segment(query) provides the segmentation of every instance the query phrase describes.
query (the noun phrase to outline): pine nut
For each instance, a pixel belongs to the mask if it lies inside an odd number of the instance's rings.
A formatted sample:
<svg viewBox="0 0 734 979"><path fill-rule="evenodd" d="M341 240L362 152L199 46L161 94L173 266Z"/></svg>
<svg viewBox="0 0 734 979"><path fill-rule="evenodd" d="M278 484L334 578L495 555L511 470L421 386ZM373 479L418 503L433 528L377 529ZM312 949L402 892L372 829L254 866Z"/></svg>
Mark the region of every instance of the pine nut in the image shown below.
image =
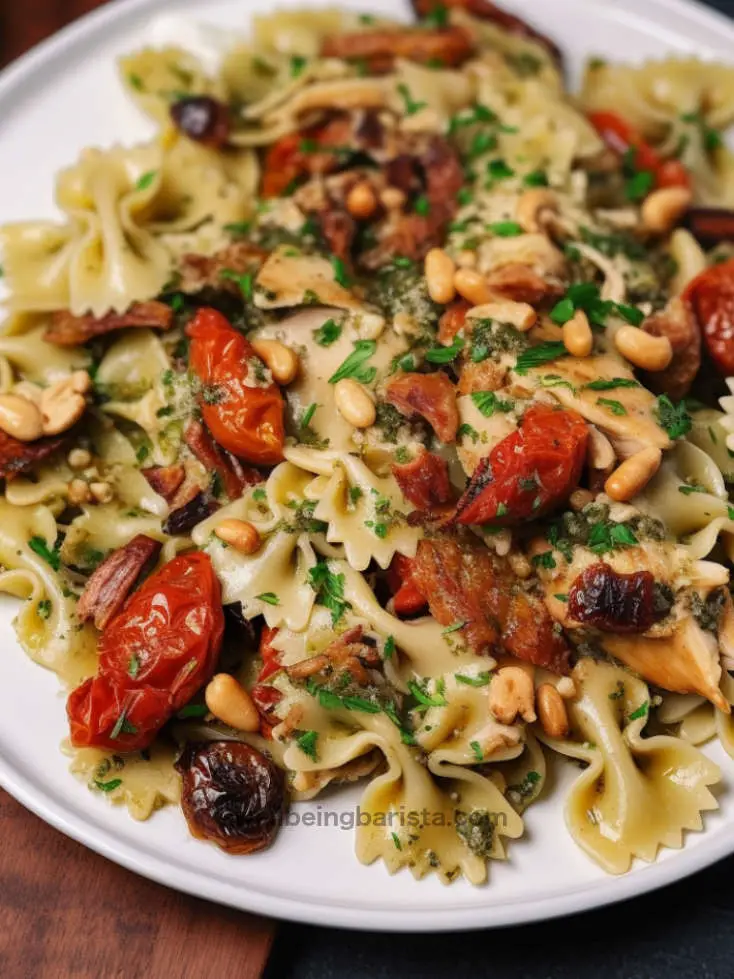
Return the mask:
<svg viewBox="0 0 734 979"><path fill-rule="evenodd" d="M508 557L509 564L515 576L523 580L529 578L532 573L532 567L526 556L520 552L513 552Z"/></svg>
<svg viewBox="0 0 734 979"><path fill-rule="evenodd" d="M583 310L577 310L572 318L563 325L563 342L570 355L581 358L587 357L591 354L593 347L593 336L587 316Z"/></svg>
<svg viewBox="0 0 734 979"><path fill-rule="evenodd" d="M83 479L75 478L69 484L67 497L69 503L73 506L78 506L90 502L92 498L89 486Z"/></svg>
<svg viewBox="0 0 734 979"><path fill-rule="evenodd" d="M266 365L270 371L276 383L283 386L290 384L298 374L300 363L298 355L289 347L277 340L266 339L252 340L252 346L256 354Z"/></svg>
<svg viewBox="0 0 734 979"><path fill-rule="evenodd" d="M537 313L529 303L506 300L485 303L475 306L467 312L469 318L492 319L498 322L511 325L521 332L526 332L537 322Z"/></svg>
<svg viewBox="0 0 734 979"><path fill-rule="evenodd" d="M614 337L615 346L619 352L634 365L644 370L656 372L665 370L669 366L673 356L672 346L668 337L664 336L657 337L633 326L623 326L618 329Z"/></svg>
<svg viewBox="0 0 734 979"><path fill-rule="evenodd" d="M89 491L96 502L104 504L111 502L114 495L112 487L108 482L98 481L100 482L91 482L89 485Z"/></svg>
<svg viewBox="0 0 734 979"><path fill-rule="evenodd" d="M556 738L564 737L569 732L569 720L563 698L554 685L547 683L540 685L536 693L538 716L543 730L549 737Z"/></svg>
<svg viewBox="0 0 734 979"><path fill-rule="evenodd" d="M474 306L484 305L491 301L492 295L484 276L475 270L467 268L460 268L454 274L454 285L457 292Z"/></svg>
<svg viewBox="0 0 734 979"><path fill-rule="evenodd" d="M82 415L86 408L86 394L92 385L88 372L80 370L74 372L68 377L56 383L42 392L40 403L44 435L55 435L68 430Z"/></svg>
<svg viewBox="0 0 734 979"><path fill-rule="evenodd" d="M588 426L589 437L587 451L587 459L589 468L607 473L615 465L617 458L614 448L606 436L593 425Z"/></svg>
<svg viewBox="0 0 734 979"><path fill-rule="evenodd" d="M559 212L559 203L556 194L548 188L536 188L524 192L518 201L516 209L516 218L518 222L527 233L537 233L542 231L549 217Z"/></svg>
<svg viewBox="0 0 734 979"><path fill-rule="evenodd" d="M355 380L350 378L346 378L336 382L334 396L337 409L345 420L356 428L366 428L374 424L376 417L376 411L375 404L365 388Z"/></svg>
<svg viewBox="0 0 734 979"><path fill-rule="evenodd" d="M366 181L360 181L351 188L346 198L346 205L347 209L352 216L358 219L367 219L373 215L377 209L378 205L378 201L375 193L370 183Z"/></svg>
<svg viewBox="0 0 734 979"><path fill-rule="evenodd" d="M207 685L205 692L205 701L208 708L217 718L229 726L238 730L253 733L259 730L260 724L260 718L259 713L249 693L229 674L220 673L214 676Z"/></svg>
<svg viewBox="0 0 734 979"><path fill-rule="evenodd" d="M584 509L584 507L593 502L594 498L593 494L589 490L583 489L577 489L570 494L569 503L573 511L578 512Z"/></svg>
<svg viewBox="0 0 734 979"><path fill-rule="evenodd" d="M92 459L92 455L88 450L81 448L74 448L69 453L67 457L68 465L73 469L81 470L86 468L91 465Z"/></svg>
<svg viewBox="0 0 734 979"><path fill-rule="evenodd" d="M37 406L27 399L16 394L1 394L0 399L0 429L9 435L23 442L30 442L40 438L43 434L42 416Z"/></svg>
<svg viewBox="0 0 734 979"><path fill-rule="evenodd" d="M477 253L469 250L461 250L456 257L456 265L459 267L472 269L476 267L478 260Z"/></svg>
<svg viewBox="0 0 734 979"><path fill-rule="evenodd" d="M627 502L639 493L649 482L659 469L662 459L662 451L656 447L648 447L638 452L623 462L607 479L604 488L607 495L617 502Z"/></svg>
<svg viewBox="0 0 734 979"><path fill-rule="evenodd" d="M647 196L642 205L641 210L642 223L648 231L661 234L671 230L691 204L692 194L689 188L683 187L665 187L654 191Z"/></svg>
<svg viewBox="0 0 734 979"><path fill-rule="evenodd" d="M219 539L233 547L242 554L249 555L253 554L260 548L261 539L257 528L249 522L234 518L226 518L217 525L214 532Z"/></svg>
<svg viewBox="0 0 734 979"><path fill-rule="evenodd" d="M429 294L433 301L440 304L447 304L454 299L456 292L454 281L454 275L456 271L455 263L447 253L441 248L433 248L428 253L425 260L424 272Z"/></svg>
<svg viewBox="0 0 734 979"><path fill-rule="evenodd" d="M380 195L380 201L384 208L389 211L396 210L401 210L404 206L407 199L405 193L397 187L391 186L384 189Z"/></svg>
<svg viewBox="0 0 734 979"><path fill-rule="evenodd" d="M534 706L534 686L532 676L524 668L509 666L500 669L492 678L489 689L489 708L500 724L512 724L519 714L526 722L535 721L536 717Z"/></svg>

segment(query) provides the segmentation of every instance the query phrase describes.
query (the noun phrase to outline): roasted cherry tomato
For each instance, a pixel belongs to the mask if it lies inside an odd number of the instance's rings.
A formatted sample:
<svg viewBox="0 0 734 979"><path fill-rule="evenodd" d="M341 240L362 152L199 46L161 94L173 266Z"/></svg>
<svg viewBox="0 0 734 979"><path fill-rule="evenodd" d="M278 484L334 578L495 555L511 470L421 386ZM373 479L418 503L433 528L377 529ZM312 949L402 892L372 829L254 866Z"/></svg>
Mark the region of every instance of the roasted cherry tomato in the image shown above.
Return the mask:
<svg viewBox="0 0 734 979"><path fill-rule="evenodd" d="M423 450L409 463L392 465L392 472L404 497L419 510L431 510L447 504L451 498L451 491L447 461L441 457Z"/></svg>
<svg viewBox="0 0 734 979"><path fill-rule="evenodd" d="M353 140L352 123L348 116L336 116L324 125L284 136L270 147L264 159L261 195L267 199L284 195L297 180L314 174L331 172L344 161L344 146L350 146Z"/></svg>
<svg viewBox="0 0 734 979"><path fill-rule="evenodd" d="M457 522L461 524L483 524L508 525L542 516L564 502L578 483L586 452L589 428L577 413L553 408L544 404L535 404L525 412L520 428L499 442L480 463L457 507Z"/></svg>
<svg viewBox="0 0 734 979"><path fill-rule="evenodd" d="M710 267L698 275L688 286L683 295L684 300L688 302L700 328L705 346L718 371L725 377L734 374L734 258L723 263Z"/></svg>
<svg viewBox="0 0 734 979"><path fill-rule="evenodd" d="M104 631L99 642L99 664L97 676L87 680L69 695L67 707L72 743L76 746L93 746L119 751L141 750L149 746L162 726L211 678L219 655L224 626L220 587L207 554L197 552L174 558L146 581Z"/></svg>
<svg viewBox="0 0 734 979"><path fill-rule="evenodd" d="M428 605L427 600L413 579L413 560L401 554L396 554L393 558L389 568L387 577L388 585L393 594L393 606L396 615L400 617L415 616L427 610Z"/></svg>
<svg viewBox="0 0 734 979"><path fill-rule="evenodd" d="M281 196L290 185L304 173L303 156L300 151L300 147L303 137L298 133L291 133L281 138L270 147L266 155L263 167L263 176L261 193L264 198L272 198Z"/></svg>
<svg viewBox="0 0 734 979"><path fill-rule="evenodd" d="M683 164L676 160L664 160L658 152L646 142L633 126L615 112L599 111L588 114L590 121L608 147L621 157L631 149L635 151L634 162L636 169L650 171L655 178L655 187L690 186L691 178Z"/></svg>
<svg viewBox="0 0 734 979"><path fill-rule="evenodd" d="M273 465L282 460L284 439L283 400L277 384L258 381L258 372L264 368L249 341L229 324L222 314L212 308L201 308L188 326L187 333L191 339L189 364L203 385L201 404L202 416L216 442L234 455L256 465Z"/></svg>

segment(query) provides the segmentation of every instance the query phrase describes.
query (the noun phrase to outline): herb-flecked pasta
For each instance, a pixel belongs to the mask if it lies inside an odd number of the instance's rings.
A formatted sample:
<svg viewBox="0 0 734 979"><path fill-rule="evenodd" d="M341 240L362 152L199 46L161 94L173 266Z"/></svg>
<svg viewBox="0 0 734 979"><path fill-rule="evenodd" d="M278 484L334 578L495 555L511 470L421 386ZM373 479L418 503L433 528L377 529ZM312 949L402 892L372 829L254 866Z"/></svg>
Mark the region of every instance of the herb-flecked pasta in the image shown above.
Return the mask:
<svg viewBox="0 0 734 979"><path fill-rule="evenodd" d="M479 885L524 833L524 811L552 787L548 767L569 759L580 768L566 800L567 831L601 868L616 875L701 831L722 774L698 746L716 737L733 758L734 621L729 572L734 556L734 227L731 157L722 133L734 120L734 69L689 58L629 65L590 61L579 98L565 88L562 54L553 41L486 0L415 0L411 25L341 10L277 12L205 58L181 44L134 51L118 64L124 89L158 129L148 144L86 150L55 181L61 220L0 226L8 315L0 343L0 590L22 600L15 624L20 644L68 688L69 737L62 747L88 788L145 820L160 806L180 803L192 834L239 855L271 845L285 809L342 782L363 785L355 850L360 861Z"/></svg>

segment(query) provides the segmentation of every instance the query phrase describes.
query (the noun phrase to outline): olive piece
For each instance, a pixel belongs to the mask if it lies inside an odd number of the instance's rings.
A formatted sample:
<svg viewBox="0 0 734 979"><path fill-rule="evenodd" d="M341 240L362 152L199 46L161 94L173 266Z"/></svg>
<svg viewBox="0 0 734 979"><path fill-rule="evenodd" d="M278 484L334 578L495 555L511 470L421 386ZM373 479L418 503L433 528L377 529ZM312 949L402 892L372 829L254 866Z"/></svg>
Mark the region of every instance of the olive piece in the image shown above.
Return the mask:
<svg viewBox="0 0 734 979"><path fill-rule="evenodd" d="M569 613L573 619L605 631L625 634L642 633L648 630L654 623L669 613L670 606L659 589L652 574L647 570L623 575L604 562L599 562L585 569L574 581L569 592L568 601Z"/></svg>
<svg viewBox="0 0 734 979"><path fill-rule="evenodd" d="M230 128L230 119L229 108L225 103L208 96L194 96L182 98L172 104L170 111L171 116L178 129L191 139L214 148L221 148L228 142Z"/></svg>
<svg viewBox="0 0 734 979"><path fill-rule="evenodd" d="M188 743L176 764L183 780L181 804L191 835L211 841L227 852L235 854L247 854L269 847L276 835L286 808L285 779L283 773L265 756L245 743L234 741Z"/></svg>

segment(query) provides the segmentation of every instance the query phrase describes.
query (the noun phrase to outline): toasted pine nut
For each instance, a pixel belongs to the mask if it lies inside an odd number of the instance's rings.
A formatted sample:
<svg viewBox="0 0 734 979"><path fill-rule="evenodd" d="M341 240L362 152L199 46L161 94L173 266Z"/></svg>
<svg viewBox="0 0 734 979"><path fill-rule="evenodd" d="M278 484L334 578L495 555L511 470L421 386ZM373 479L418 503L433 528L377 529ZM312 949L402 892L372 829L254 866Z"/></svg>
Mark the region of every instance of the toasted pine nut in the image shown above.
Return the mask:
<svg viewBox="0 0 734 979"><path fill-rule="evenodd" d="M389 186L382 191L380 195L380 201L384 208L389 211L394 210L399 210L403 208L407 199L405 193L397 187Z"/></svg>
<svg viewBox="0 0 734 979"><path fill-rule="evenodd" d="M233 547L241 553L248 555L254 554L259 548L261 544L261 539L257 528L249 522L235 518L225 518L215 528L214 533L219 539Z"/></svg>
<svg viewBox="0 0 734 979"><path fill-rule="evenodd" d="M457 292L474 306L478 306L489 303L492 299L492 295L484 276L475 270L467 268L460 268L454 274L454 285Z"/></svg>
<svg viewBox="0 0 734 979"><path fill-rule="evenodd" d="M108 503L112 501L114 494L112 486L108 482L100 481L96 481L89 484L89 489L93 498L99 503Z"/></svg>
<svg viewBox="0 0 734 979"><path fill-rule="evenodd" d="M593 336L586 313L582 310L577 310L572 318L563 325L563 341L566 348L572 356L581 358L590 356L593 348Z"/></svg>
<svg viewBox="0 0 734 979"><path fill-rule="evenodd" d="M91 379L86 371L80 370L72 373L69 377L57 382L42 392L40 403L44 435L54 435L66 431L82 416L86 407L86 394L91 386Z"/></svg>
<svg viewBox="0 0 734 979"><path fill-rule="evenodd" d="M334 396L337 409L345 420L356 428L366 428L374 424L376 417L376 411L375 404L365 388L355 380L351 378L344 378L335 385Z"/></svg>
<svg viewBox="0 0 734 979"><path fill-rule="evenodd" d="M573 678L569 676L564 676L556 683L556 689L563 699L570 699L576 696L576 686Z"/></svg>
<svg viewBox="0 0 734 979"><path fill-rule="evenodd" d="M324 670L330 665L330 661L324 654L318 654L307 658L286 668L288 676L295 679L304 679Z"/></svg>
<svg viewBox="0 0 734 979"><path fill-rule="evenodd" d="M429 294L433 301L440 304L447 304L454 299L456 291L454 283L454 276L456 269L455 263L447 253L441 248L433 248L428 253L425 260L424 272Z"/></svg>
<svg viewBox="0 0 734 979"><path fill-rule="evenodd" d="M40 406L40 401L43 390L41 386L29 381L20 381L14 385L11 393L29 400L37 406Z"/></svg>
<svg viewBox="0 0 734 979"><path fill-rule="evenodd" d="M634 365L644 370L655 372L665 370L669 365L673 356L672 346L667 336L654 336L636 327L630 326L623 326L618 329L614 337L615 346L620 353Z"/></svg>
<svg viewBox="0 0 734 979"><path fill-rule="evenodd" d="M74 506L78 506L90 502L92 498L89 486L83 479L76 478L71 480L69 484L67 497L70 504Z"/></svg>
<svg viewBox="0 0 734 979"><path fill-rule="evenodd" d="M91 465L92 459L91 453L86 449L77 447L71 450L67 457L68 465L73 469L84 469Z"/></svg>
<svg viewBox="0 0 734 979"><path fill-rule="evenodd" d="M532 567L526 556L519 552L512 552L508 558L510 566L515 576L523 580L528 578L532 573Z"/></svg>
<svg viewBox="0 0 734 979"><path fill-rule="evenodd" d="M644 201L641 208L641 216L644 227L651 232L662 234L671 230L691 204L692 194L689 188L683 187L665 187L652 191Z"/></svg>
<svg viewBox="0 0 734 979"><path fill-rule="evenodd" d="M289 347L277 340L267 339L252 340L252 346L256 354L268 367L276 383L280 385L288 385L294 380L298 373L300 363L298 355Z"/></svg>
<svg viewBox="0 0 734 979"><path fill-rule="evenodd" d="M545 683L540 685L536 693L538 716L543 730L549 737L558 738L565 736L569 730L569 722L566 708L561 695L553 684Z"/></svg>
<svg viewBox="0 0 734 979"><path fill-rule="evenodd" d="M260 718L259 713L249 693L229 674L220 673L214 676L207 685L205 691L205 701L208 708L217 718L229 726L238 730L252 733L260 729Z"/></svg>
<svg viewBox="0 0 734 979"><path fill-rule="evenodd" d="M483 303L475 306L467 312L469 318L492 319L501 323L510 324L520 331L525 332L531 328L537 321L537 313L529 303L508 300Z"/></svg>
<svg viewBox="0 0 734 979"><path fill-rule="evenodd" d="M506 724L512 724L519 714L526 722L533 722L536 718L534 706L534 686L531 674L520 667L507 666L501 668L492 678L489 689L489 708L499 723Z"/></svg>
<svg viewBox="0 0 734 979"><path fill-rule="evenodd" d="M577 489L570 494L569 501L572 510L579 512L587 505L593 502L594 498L593 494L589 490L583 489Z"/></svg>
<svg viewBox="0 0 734 979"><path fill-rule="evenodd" d="M346 205L347 209L352 216L359 219L366 219L372 216L376 210L378 205L378 201L375 193L371 185L368 181L360 181L351 188L346 198Z"/></svg>
<svg viewBox="0 0 734 979"><path fill-rule="evenodd" d="M662 451L656 447L648 447L636 453L621 464L606 481L604 488L608 496L619 502L628 502L647 485L659 468L662 460Z"/></svg>
<svg viewBox="0 0 734 979"><path fill-rule="evenodd" d="M556 194L548 188L534 188L523 193L518 201L516 209L516 217L518 222L527 233L536 233L542 231L546 223L546 218L559 212L559 203Z"/></svg>
<svg viewBox="0 0 734 979"><path fill-rule="evenodd" d="M34 441L43 435L42 416L37 406L26 398L13 394L1 394L0 399L0 429L18 440L25 442Z"/></svg>

